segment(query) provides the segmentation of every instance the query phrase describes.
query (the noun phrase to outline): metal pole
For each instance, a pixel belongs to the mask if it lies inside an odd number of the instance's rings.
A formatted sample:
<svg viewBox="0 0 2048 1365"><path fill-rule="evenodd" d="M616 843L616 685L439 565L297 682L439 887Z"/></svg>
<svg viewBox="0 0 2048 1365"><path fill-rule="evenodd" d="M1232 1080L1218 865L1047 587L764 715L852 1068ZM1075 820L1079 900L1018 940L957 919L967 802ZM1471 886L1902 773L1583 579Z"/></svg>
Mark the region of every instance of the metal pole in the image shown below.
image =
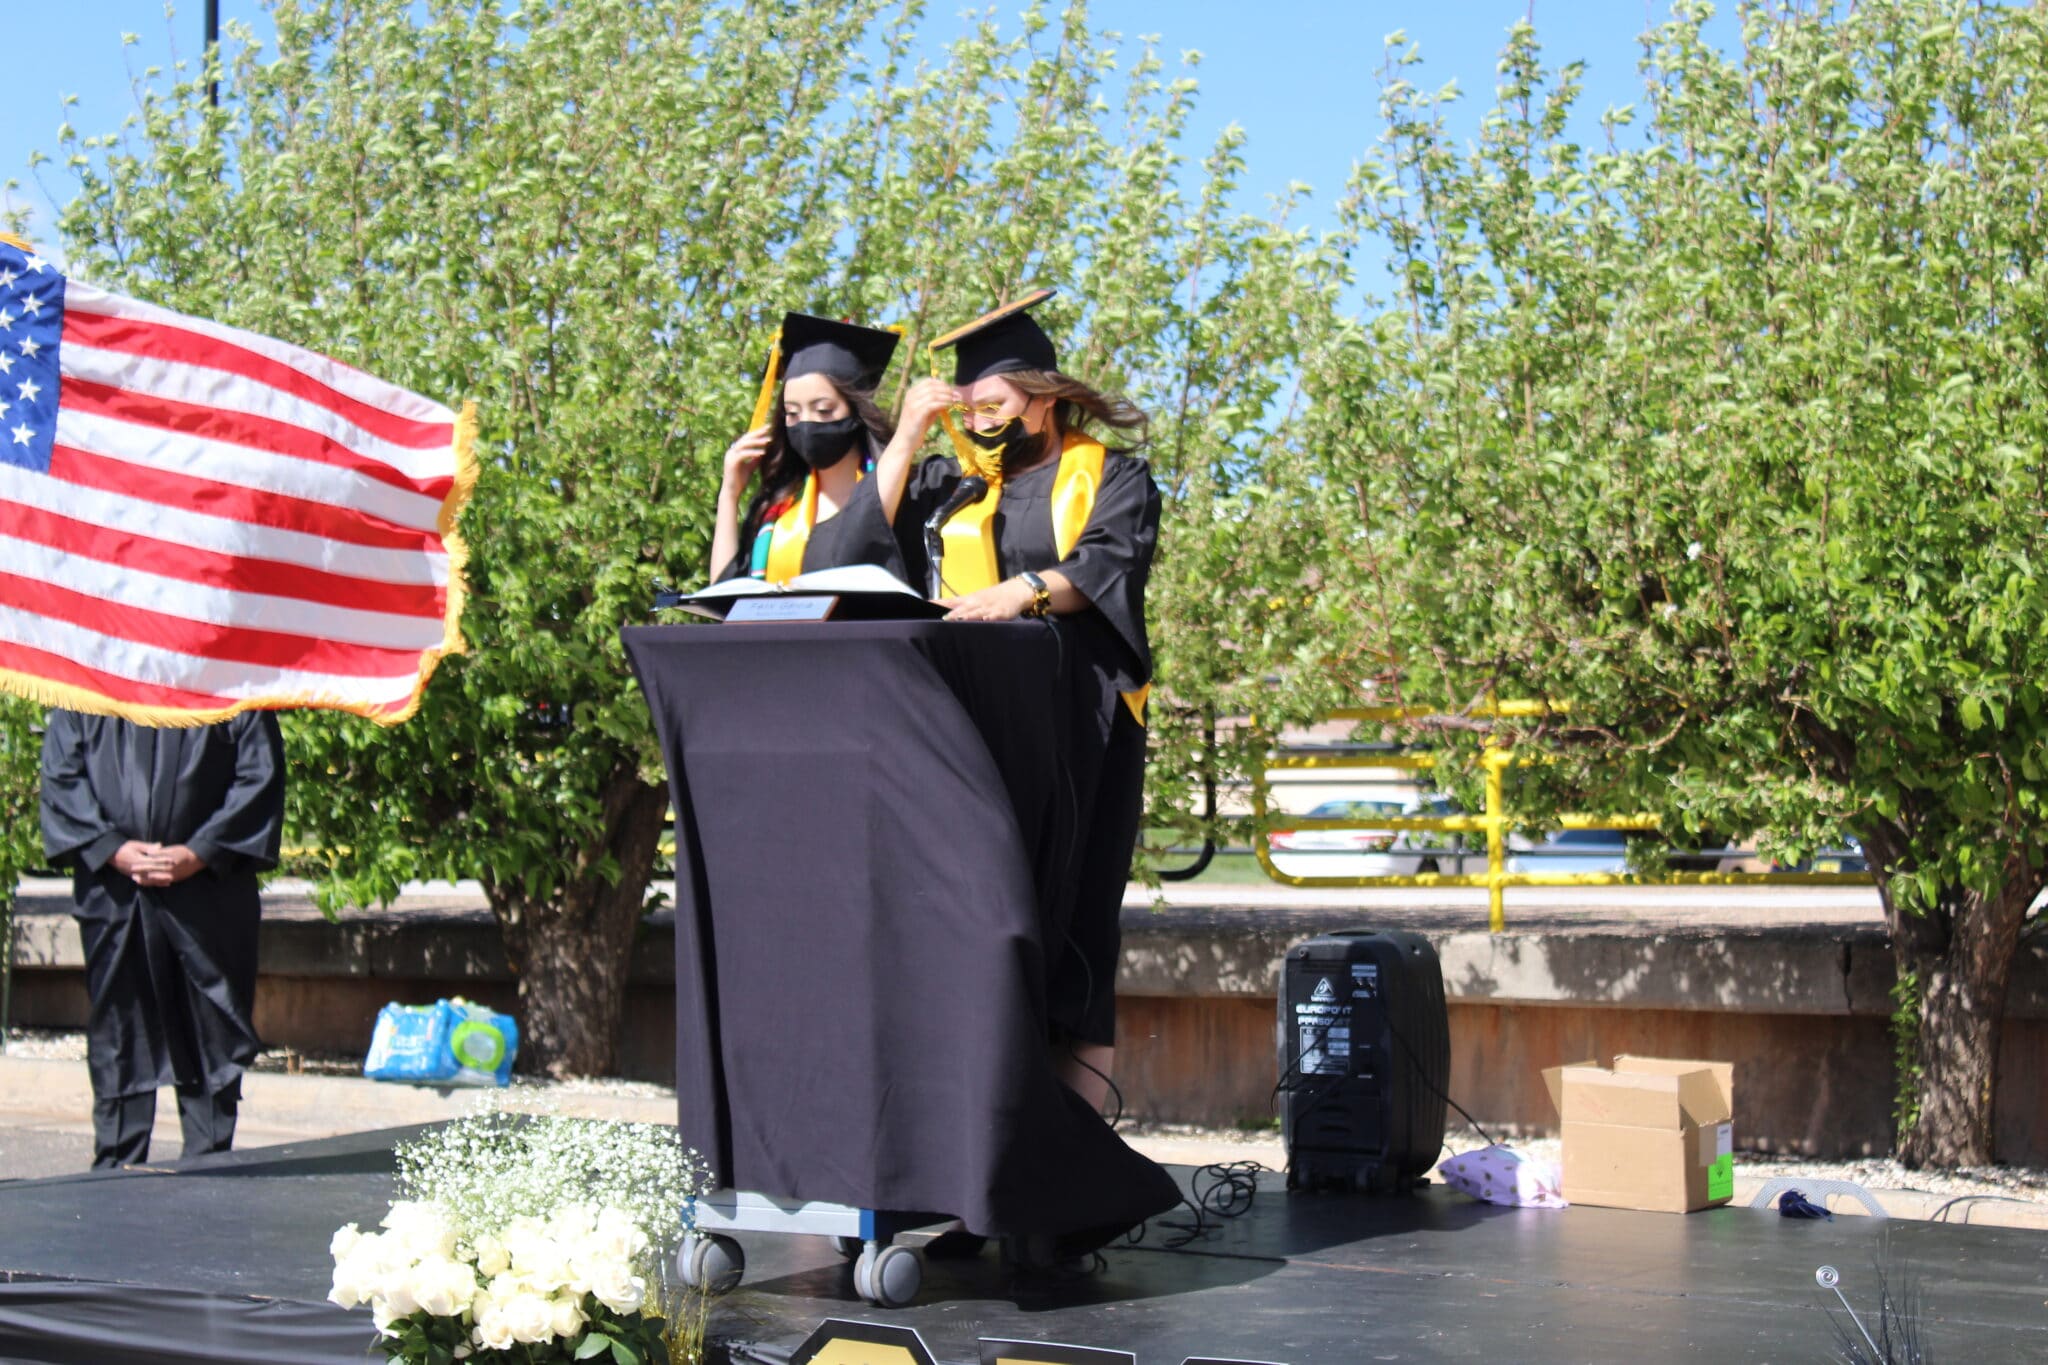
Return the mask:
<svg viewBox="0 0 2048 1365"><path fill-rule="evenodd" d="M4 1054L8 1047L11 1004L12 967L15 920L15 892L11 889L0 894L0 1054Z"/></svg>
<svg viewBox="0 0 2048 1365"><path fill-rule="evenodd" d="M204 59L209 65L216 60L219 41L219 0L206 0L204 12L204 24L205 36ZM217 109L219 103L219 88L217 80L209 79L209 104Z"/></svg>
<svg viewBox="0 0 2048 1365"><path fill-rule="evenodd" d="M1503 933L1506 926L1504 904L1505 861L1503 768L1507 758L1489 733L1482 758L1484 768L1485 814L1488 863L1489 927L1491 933Z"/></svg>

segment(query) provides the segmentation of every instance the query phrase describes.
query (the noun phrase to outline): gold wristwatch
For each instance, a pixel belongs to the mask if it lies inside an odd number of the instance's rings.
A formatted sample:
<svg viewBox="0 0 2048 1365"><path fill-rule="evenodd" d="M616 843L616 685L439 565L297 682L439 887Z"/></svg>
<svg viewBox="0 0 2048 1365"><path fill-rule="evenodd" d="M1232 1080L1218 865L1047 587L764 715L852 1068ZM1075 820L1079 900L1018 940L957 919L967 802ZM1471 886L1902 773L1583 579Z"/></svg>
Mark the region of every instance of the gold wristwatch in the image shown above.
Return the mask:
<svg viewBox="0 0 2048 1365"><path fill-rule="evenodd" d="M1051 594L1050 589L1044 578L1035 572L1025 570L1018 575L1031 589L1034 595L1033 601L1025 612L1028 617L1042 618L1049 614L1051 603Z"/></svg>

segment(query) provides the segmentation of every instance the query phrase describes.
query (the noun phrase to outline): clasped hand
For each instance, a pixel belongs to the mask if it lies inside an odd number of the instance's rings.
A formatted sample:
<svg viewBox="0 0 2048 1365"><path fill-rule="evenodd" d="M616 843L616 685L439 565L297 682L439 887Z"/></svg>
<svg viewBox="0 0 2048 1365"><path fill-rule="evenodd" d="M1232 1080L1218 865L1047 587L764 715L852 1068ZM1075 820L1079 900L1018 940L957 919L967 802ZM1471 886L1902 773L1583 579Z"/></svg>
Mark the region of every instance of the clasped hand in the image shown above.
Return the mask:
<svg viewBox="0 0 2048 1365"><path fill-rule="evenodd" d="M111 860L115 869L143 886L166 886L184 881L202 869L206 865L189 847L182 845L164 845L130 839L117 849Z"/></svg>

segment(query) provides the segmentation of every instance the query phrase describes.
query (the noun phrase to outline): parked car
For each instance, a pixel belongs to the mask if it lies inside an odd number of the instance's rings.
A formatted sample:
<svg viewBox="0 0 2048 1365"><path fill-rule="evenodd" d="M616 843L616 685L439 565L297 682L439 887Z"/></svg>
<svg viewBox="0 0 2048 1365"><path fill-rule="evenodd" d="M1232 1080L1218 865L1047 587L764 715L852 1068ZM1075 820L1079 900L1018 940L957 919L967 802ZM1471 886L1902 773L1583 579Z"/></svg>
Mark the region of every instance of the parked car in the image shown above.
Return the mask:
<svg viewBox="0 0 2048 1365"><path fill-rule="evenodd" d="M1402 831L1397 837L1391 852L1400 866L1397 871L1403 875L1438 873L1446 875L1478 875L1487 871L1486 841L1483 833L1428 831ZM1435 795L1411 801L1402 810L1407 815L1445 816L1461 815L1465 812L1449 797Z"/></svg>
<svg viewBox="0 0 2048 1365"><path fill-rule="evenodd" d="M1844 836L1838 844L1817 851L1811 859L1781 870L1799 872L1840 873L1868 873L1868 863L1859 841L1852 836Z"/></svg>
<svg viewBox="0 0 2048 1365"><path fill-rule="evenodd" d="M1483 836L1433 831L1398 831L1365 827L1354 829L1275 829L1268 836L1274 866L1289 876L1379 877L1439 873L1484 873L1487 861ZM1377 815L1453 815L1461 812L1447 797L1431 796L1400 802L1377 800L1335 800L1322 803L1306 814L1319 818L1357 818L1365 822Z"/></svg>
<svg viewBox="0 0 2048 1365"><path fill-rule="evenodd" d="M1622 873L1628 871L1626 837L1623 831L1610 829L1574 829L1552 833L1533 846L1515 851L1507 860L1507 871L1511 873L1555 874Z"/></svg>
<svg viewBox="0 0 2048 1365"><path fill-rule="evenodd" d="M1288 876L1360 876L1385 875L1386 855L1397 839L1394 831L1367 827L1330 829L1272 829L1267 838L1275 868ZM1397 801L1346 799L1321 802L1305 814L1311 819L1359 818L1400 814L1403 804Z"/></svg>

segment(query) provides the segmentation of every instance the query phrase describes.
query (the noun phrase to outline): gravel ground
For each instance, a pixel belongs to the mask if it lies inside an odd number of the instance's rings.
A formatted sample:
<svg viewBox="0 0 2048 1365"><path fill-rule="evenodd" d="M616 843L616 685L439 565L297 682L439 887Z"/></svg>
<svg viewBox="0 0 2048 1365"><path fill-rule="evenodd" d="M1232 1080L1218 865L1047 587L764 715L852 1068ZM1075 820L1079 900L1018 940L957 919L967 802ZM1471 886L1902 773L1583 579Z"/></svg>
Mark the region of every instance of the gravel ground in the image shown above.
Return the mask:
<svg viewBox="0 0 2048 1365"><path fill-rule="evenodd" d="M253 1071L297 1075L361 1077L363 1060L360 1055L346 1053L306 1052L280 1047L261 1052L249 1069ZM620 1078L583 1078L552 1080L515 1075L510 1089L565 1094L606 1094L637 1098L662 1098L674 1096L672 1087ZM10 1029L6 1055L31 1058L83 1062L86 1058L86 1041L83 1033L31 1029Z"/></svg>

